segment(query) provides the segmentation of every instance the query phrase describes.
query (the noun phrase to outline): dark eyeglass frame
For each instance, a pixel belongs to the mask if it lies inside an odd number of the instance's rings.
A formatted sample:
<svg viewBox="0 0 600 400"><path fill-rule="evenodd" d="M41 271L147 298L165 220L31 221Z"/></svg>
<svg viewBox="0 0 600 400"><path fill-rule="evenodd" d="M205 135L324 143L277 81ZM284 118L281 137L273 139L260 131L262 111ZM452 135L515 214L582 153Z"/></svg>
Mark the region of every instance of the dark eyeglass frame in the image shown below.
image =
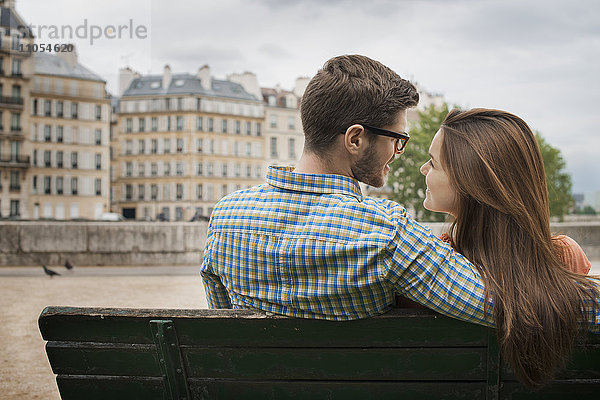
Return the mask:
<svg viewBox="0 0 600 400"><path fill-rule="evenodd" d="M360 124L365 128L375 134L395 138L396 140L395 147L395 151L398 153L402 152L405 148L411 136L406 132L396 132L364 124Z"/></svg>

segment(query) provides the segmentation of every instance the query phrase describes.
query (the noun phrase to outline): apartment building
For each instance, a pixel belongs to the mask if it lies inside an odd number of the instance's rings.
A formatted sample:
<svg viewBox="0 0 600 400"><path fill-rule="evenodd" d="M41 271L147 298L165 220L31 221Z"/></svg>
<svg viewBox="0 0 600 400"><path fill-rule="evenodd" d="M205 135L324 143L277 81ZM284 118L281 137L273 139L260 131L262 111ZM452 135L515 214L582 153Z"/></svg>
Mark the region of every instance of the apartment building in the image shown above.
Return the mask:
<svg viewBox="0 0 600 400"><path fill-rule="evenodd" d="M269 165L282 165L287 166L296 164L302 154L304 143L304 137L299 109L301 98L308 82L309 78L298 78L296 81L296 86L293 91L282 90L280 86L273 88L262 88L261 92L265 105L265 136L267 147L267 151L265 159L265 173Z"/></svg>
<svg viewBox="0 0 600 400"><path fill-rule="evenodd" d="M141 75L129 69L121 69L119 87L123 90L118 106L118 116L115 127L116 134L113 142L115 211L120 212L127 218L173 220L187 220L195 215L209 216L216 202L222 197L236 190L253 186L262 182L265 146L263 131L264 107L255 77L254 90L248 91L233 79L220 80L212 77L208 66L204 66L195 74L172 74L169 66L165 66L162 75ZM252 74L245 74L244 79L252 79Z"/></svg>
<svg viewBox="0 0 600 400"><path fill-rule="evenodd" d="M33 71L33 64L32 55L27 46L33 43L31 32L22 28L26 25L14 9L14 1L0 1L0 217L27 218L28 214L27 204L29 192L25 183L30 166L29 151L24 128L28 126L28 119L29 89Z"/></svg>
<svg viewBox="0 0 600 400"><path fill-rule="evenodd" d="M34 56L34 76L30 94L29 137L31 161L28 177L29 202L30 218L35 219L41 218L58 219L97 219L105 212L109 211L109 156L110 100L106 95L105 81L78 62L77 55L75 51L52 55L37 52Z"/></svg>

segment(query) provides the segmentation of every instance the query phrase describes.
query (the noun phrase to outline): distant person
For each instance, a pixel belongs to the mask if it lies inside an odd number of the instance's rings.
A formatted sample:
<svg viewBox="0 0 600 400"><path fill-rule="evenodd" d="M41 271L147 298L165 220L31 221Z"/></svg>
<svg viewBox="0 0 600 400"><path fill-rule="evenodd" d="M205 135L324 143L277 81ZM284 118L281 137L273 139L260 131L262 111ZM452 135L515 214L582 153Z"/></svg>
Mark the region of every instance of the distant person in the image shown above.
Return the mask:
<svg viewBox="0 0 600 400"><path fill-rule="evenodd" d="M308 84L301 103L301 115L305 138L304 151L296 167L269 167L265 184L233 193L220 200L213 211L209 224L201 272L210 308L253 308L293 317L339 320L359 319L384 313L392 307L395 292L446 315L480 324L493 325L495 320L491 299L486 294L483 279L477 267L410 217L402 206L390 200L366 197L361 192L359 182L381 188L390 169L389 164L403 152L408 140L406 110L417 105L419 96L415 87L384 65L365 56L347 55L331 58ZM594 330L600 330L600 310L587 306Z"/></svg>
<svg viewBox="0 0 600 400"><path fill-rule="evenodd" d="M587 274L591 265L583 251L573 239L563 235L551 237L547 186L541 153L533 133L522 119L504 111L484 109L474 109L467 111L451 110L431 143L429 151L431 159L420 168L427 184L424 206L428 210L447 213L454 217L449 232L443 235L443 239L472 262L480 273L486 285L486 295L492 299L494 319L503 356L524 383L536 386L550 378L554 370L566 360L578 331L578 323L589 318L585 313L585 303L600 298L598 286L581 274Z"/></svg>

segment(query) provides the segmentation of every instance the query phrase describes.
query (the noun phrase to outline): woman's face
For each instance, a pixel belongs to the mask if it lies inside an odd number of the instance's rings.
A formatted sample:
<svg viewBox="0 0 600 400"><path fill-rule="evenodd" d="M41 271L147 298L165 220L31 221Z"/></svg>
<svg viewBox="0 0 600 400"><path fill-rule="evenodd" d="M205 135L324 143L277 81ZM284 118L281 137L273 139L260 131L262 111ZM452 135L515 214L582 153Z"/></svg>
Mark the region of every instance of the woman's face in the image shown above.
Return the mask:
<svg viewBox="0 0 600 400"><path fill-rule="evenodd" d="M426 193L426 197L423 204L426 209L436 212L443 212L455 215L457 198L456 193L450 184L447 174L443 168L441 162L441 152L443 140L443 133L440 129L434 137L429 149L430 160L421 166L420 171L425 177L427 188Z"/></svg>

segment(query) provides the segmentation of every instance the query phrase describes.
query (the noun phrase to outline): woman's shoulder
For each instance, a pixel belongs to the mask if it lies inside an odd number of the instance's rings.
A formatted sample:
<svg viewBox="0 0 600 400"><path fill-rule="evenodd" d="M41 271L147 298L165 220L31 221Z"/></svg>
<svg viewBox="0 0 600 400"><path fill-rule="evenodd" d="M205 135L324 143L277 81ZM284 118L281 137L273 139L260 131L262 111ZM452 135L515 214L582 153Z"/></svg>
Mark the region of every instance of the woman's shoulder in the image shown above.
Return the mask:
<svg viewBox="0 0 600 400"><path fill-rule="evenodd" d="M553 241L557 246L559 256L563 262L571 271L582 274L587 274L591 267L591 263L578 243L570 237L566 235L557 235L552 237Z"/></svg>

